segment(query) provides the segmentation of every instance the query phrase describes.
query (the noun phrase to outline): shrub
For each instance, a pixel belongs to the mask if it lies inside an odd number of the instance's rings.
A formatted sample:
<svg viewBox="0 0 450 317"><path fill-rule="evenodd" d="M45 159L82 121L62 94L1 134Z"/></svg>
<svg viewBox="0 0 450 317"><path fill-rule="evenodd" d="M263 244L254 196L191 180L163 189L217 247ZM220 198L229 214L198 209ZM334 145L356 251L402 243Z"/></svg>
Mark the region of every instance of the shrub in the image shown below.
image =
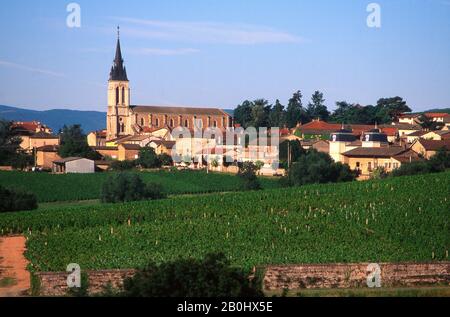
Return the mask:
<svg viewBox="0 0 450 317"><path fill-rule="evenodd" d="M392 172L392 176L396 177L399 176L404 176L421 174L432 173L437 173L442 172L449 168L450 168L450 152L448 152L444 149L440 149L429 161L419 161L403 164L397 169Z"/></svg>
<svg viewBox="0 0 450 317"><path fill-rule="evenodd" d="M247 276L241 269L232 267L225 255L221 254L208 254L205 258L200 260L192 259L183 259L158 265L152 263L142 270L137 272L135 276L124 281L124 296L131 297L243 297L250 297L263 296L259 288L252 285Z"/></svg>
<svg viewBox="0 0 450 317"><path fill-rule="evenodd" d="M299 186L307 184L319 183L323 183L346 182L355 180L357 176L357 172L351 171L350 166L340 163L335 163L329 155L325 153L318 152L315 150L311 150L298 158L297 162L294 162L288 172L288 175L282 180L282 184L292 186Z"/></svg>
<svg viewBox="0 0 450 317"><path fill-rule="evenodd" d="M171 156L165 153L158 155L158 158L162 166L172 166L173 164L173 160Z"/></svg>
<svg viewBox="0 0 450 317"><path fill-rule="evenodd" d="M246 190L260 190L261 186L259 181L256 175L256 172L258 169L254 163L250 162L246 162L241 165L239 169L238 176L242 179L243 183L243 189Z"/></svg>
<svg viewBox="0 0 450 317"><path fill-rule="evenodd" d="M160 168L162 164L157 154L156 154L154 149L150 147L146 147L141 149L139 153L139 158L135 162L143 168Z"/></svg>
<svg viewBox="0 0 450 317"><path fill-rule="evenodd" d="M130 170L136 167L136 162L134 161L124 160L126 161L113 161L110 166L109 169L115 171L125 171Z"/></svg>
<svg viewBox="0 0 450 317"><path fill-rule="evenodd" d="M113 203L146 200L161 199L165 197L161 185L150 183L146 185L137 174L120 173L114 176L112 176L103 184L101 200L105 203Z"/></svg>
<svg viewBox="0 0 450 317"><path fill-rule="evenodd" d="M0 186L0 212L6 212L28 210L32 210L37 208L37 200L35 195L31 193L15 190L8 189Z"/></svg>

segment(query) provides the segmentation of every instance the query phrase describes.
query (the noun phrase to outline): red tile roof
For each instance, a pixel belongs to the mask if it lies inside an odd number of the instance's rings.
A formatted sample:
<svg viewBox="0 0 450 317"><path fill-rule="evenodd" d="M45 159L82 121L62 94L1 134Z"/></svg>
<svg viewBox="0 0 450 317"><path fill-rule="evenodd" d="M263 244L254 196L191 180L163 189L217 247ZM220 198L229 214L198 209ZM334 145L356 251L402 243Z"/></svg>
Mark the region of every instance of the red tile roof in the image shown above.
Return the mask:
<svg viewBox="0 0 450 317"><path fill-rule="evenodd" d="M450 115L450 114L446 113L425 113L425 116L429 117L427 118L432 118L449 117Z"/></svg>

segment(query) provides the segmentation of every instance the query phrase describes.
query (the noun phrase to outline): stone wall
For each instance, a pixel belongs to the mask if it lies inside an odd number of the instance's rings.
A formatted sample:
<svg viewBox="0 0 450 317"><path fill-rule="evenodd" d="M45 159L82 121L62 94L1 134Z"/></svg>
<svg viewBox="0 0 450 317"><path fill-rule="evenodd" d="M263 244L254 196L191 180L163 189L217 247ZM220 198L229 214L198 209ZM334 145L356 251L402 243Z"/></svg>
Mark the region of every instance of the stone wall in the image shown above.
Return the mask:
<svg viewBox="0 0 450 317"><path fill-rule="evenodd" d="M270 266L266 268L263 283L265 290L280 290L285 289L294 290L298 289L329 288L350 288L367 287L367 271L368 263L364 264L335 264L313 265L300 265ZM407 287L433 285L450 285L450 262L443 262L439 263L400 263L380 264L381 272L381 287Z"/></svg>
<svg viewBox="0 0 450 317"><path fill-rule="evenodd" d="M368 263L363 264L328 264L269 266L261 268L265 271L263 281L264 290L273 291L288 289L292 290L303 289L330 288L352 288L367 287L367 269ZM381 287L409 287L433 285L445 285L450 286L450 262L441 262L439 263L398 263L380 264L381 272ZM101 271L86 271L89 281L89 294L101 293L108 284L115 288L121 288L124 279L133 276L135 270L103 270ZM67 280L68 273L62 272L51 272L49 273L37 273L36 276L39 281L39 296L63 296L68 293Z"/></svg>
<svg viewBox="0 0 450 317"><path fill-rule="evenodd" d="M89 282L89 286L88 290L90 294L101 293L108 284L117 289L122 287L124 279L134 276L135 270L101 270L99 271L86 271ZM39 296L66 296L68 291L67 278L69 273L63 272L41 272L35 274L39 282Z"/></svg>

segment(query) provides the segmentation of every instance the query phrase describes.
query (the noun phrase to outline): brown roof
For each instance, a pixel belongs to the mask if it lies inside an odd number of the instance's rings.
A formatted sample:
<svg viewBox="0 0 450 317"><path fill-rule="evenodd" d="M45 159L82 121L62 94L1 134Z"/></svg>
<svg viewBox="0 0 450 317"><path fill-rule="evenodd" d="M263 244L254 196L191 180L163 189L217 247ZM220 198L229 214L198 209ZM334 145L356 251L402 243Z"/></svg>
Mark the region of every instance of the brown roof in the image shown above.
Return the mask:
<svg viewBox="0 0 450 317"><path fill-rule="evenodd" d="M120 146L121 146L127 150L140 150L141 148L141 146L137 144L120 144Z"/></svg>
<svg viewBox="0 0 450 317"><path fill-rule="evenodd" d="M59 148L59 146L55 145L46 145L44 146L43 146L36 148L37 151L44 152L57 152Z"/></svg>
<svg viewBox="0 0 450 317"><path fill-rule="evenodd" d="M59 139L59 136L57 136L43 132L38 132L31 136L30 138L35 139Z"/></svg>
<svg viewBox="0 0 450 317"><path fill-rule="evenodd" d="M110 150L115 151L113 150L118 150L118 147L114 147L102 146L93 146L95 147L90 147L94 150Z"/></svg>
<svg viewBox="0 0 450 317"><path fill-rule="evenodd" d="M420 139L418 142L424 147L426 151L435 151L445 148L447 151L450 150L450 139L444 140L430 140Z"/></svg>
<svg viewBox="0 0 450 317"><path fill-rule="evenodd" d="M203 115L224 116L231 116L219 108L208 108L176 107L154 106L142 106L138 105L136 106L132 106L133 111L139 113L154 113L165 114L188 115Z"/></svg>
<svg viewBox="0 0 450 317"><path fill-rule="evenodd" d="M406 151L405 148L397 146L393 146L391 147L359 147L341 154L348 157L391 157L396 156Z"/></svg>
<svg viewBox="0 0 450 317"><path fill-rule="evenodd" d="M407 163L421 160L421 159L417 153L410 149L403 152L398 155L394 156L393 158L402 163Z"/></svg>
<svg viewBox="0 0 450 317"><path fill-rule="evenodd" d="M410 134L406 135L409 136L415 136L419 137L424 135L430 132L422 131L417 131L415 132L414 132Z"/></svg>
<svg viewBox="0 0 450 317"><path fill-rule="evenodd" d="M157 140L154 140L149 143L154 143L158 145L162 145L168 149L174 148L173 147L176 143L176 141Z"/></svg>
<svg viewBox="0 0 450 317"><path fill-rule="evenodd" d="M395 124L391 126L398 128L400 130L422 130L422 127L419 125L415 124L399 123L395 123ZM386 127L386 125L381 126L384 127Z"/></svg>

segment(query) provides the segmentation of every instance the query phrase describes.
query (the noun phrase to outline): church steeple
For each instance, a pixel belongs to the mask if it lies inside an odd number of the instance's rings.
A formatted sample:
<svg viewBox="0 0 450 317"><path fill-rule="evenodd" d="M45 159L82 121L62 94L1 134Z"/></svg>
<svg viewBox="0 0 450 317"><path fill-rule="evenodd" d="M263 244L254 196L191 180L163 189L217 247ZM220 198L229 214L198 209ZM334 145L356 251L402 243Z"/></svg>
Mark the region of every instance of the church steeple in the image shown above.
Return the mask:
<svg viewBox="0 0 450 317"><path fill-rule="evenodd" d="M110 79L108 80L119 81L128 81L126 69L123 64L124 61L122 57L120 42L120 28L118 25L118 36L116 50L115 59L114 59L110 74Z"/></svg>

